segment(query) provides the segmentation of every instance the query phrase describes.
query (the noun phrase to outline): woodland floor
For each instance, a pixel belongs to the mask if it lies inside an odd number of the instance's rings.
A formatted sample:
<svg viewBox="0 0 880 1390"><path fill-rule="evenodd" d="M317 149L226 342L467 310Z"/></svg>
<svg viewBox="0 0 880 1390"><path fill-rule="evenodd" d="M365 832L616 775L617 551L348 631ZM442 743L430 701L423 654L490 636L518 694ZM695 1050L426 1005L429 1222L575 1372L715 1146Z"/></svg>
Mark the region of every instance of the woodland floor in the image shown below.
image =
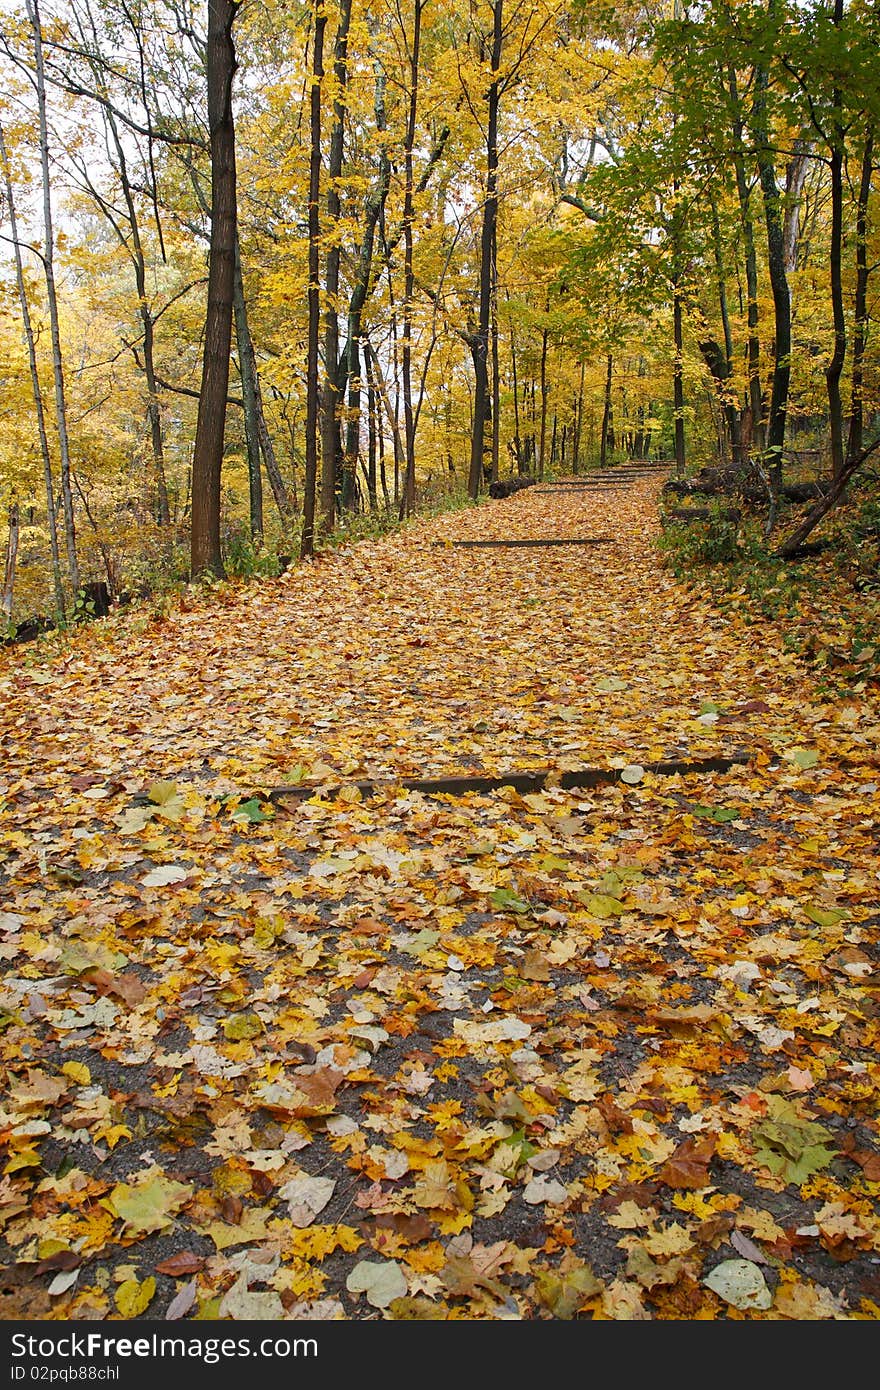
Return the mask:
<svg viewBox="0 0 880 1390"><path fill-rule="evenodd" d="M127 611L86 627L52 657L24 647L0 656L0 934L4 1264L0 1316L9 1319L873 1319L880 1316L880 1127L878 1123L878 709L870 692L823 704L810 673L771 630L722 614L662 569L655 547L659 477L599 490L519 494L324 556L277 579L184 595L163 614ZM626 769L624 781L580 790L430 796L393 787L401 777L590 767ZM457 548L437 540L613 536L591 548ZM655 777L645 764L736 755L749 760L726 773ZM269 802L266 794L283 783L345 786L341 796ZM392 785L370 798L347 785L365 778Z"/></svg>

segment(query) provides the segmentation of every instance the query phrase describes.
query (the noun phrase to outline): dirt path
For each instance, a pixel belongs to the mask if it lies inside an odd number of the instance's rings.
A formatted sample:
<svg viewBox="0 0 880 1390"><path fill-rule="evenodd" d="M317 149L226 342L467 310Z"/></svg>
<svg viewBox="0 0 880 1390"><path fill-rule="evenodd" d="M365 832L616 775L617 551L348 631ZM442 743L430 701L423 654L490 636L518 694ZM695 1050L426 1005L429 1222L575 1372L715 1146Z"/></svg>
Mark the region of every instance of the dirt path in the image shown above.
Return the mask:
<svg viewBox="0 0 880 1390"><path fill-rule="evenodd" d="M275 581L185 599L161 618L130 613L87 628L65 655L42 665L24 648L0 665L2 1055L6 1082L0 1212L9 1260L0 1317L95 1318L193 1315L247 1318L875 1318L880 1310L880 1138L877 1121L878 717L866 699L825 706L778 637L723 617L660 568L654 548L658 477L604 490L519 494L324 557ZM270 787L588 766L626 768L624 781L602 789L437 797L402 791L267 805ZM725 774L683 778L639 775L646 763L747 753L750 762ZM457 540L603 537L612 543L569 547L456 547Z"/></svg>

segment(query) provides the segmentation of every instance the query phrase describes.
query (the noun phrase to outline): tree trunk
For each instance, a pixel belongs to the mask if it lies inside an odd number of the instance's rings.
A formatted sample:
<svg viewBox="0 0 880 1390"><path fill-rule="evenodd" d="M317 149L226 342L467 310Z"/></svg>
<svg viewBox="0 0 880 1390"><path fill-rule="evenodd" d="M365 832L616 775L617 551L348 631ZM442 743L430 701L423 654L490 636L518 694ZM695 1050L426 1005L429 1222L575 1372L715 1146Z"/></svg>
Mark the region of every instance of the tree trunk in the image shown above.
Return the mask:
<svg viewBox="0 0 880 1390"><path fill-rule="evenodd" d="M576 476L579 472L582 434L583 416L585 369L585 363L582 358L580 365L579 385L577 394L572 446L573 471Z"/></svg>
<svg viewBox="0 0 880 1390"><path fill-rule="evenodd" d="M33 34L39 121L44 229L44 249L43 260L49 310L56 409L56 422L59 444L62 504L66 554L71 585L75 597L80 585L73 502L65 384L54 268L54 241L52 216L48 133L41 23L37 0L27 0L27 11Z"/></svg>
<svg viewBox="0 0 880 1390"><path fill-rule="evenodd" d="M341 222L341 203L339 184L343 165L346 92L348 77L348 42L351 14L351 0L339 0L339 21L334 47L334 82L333 122L330 133L327 174L327 230L330 237L325 266L324 375L321 402L321 478L320 501L321 527L326 532L332 531L335 522L336 492L342 454L339 416L340 394L339 371L339 309L338 302L341 256L340 232Z"/></svg>
<svg viewBox="0 0 880 1390"><path fill-rule="evenodd" d="M292 497L283 478L265 416L262 403L259 374L255 372L255 384L259 440L266 472L284 531L288 530L292 522L296 508L296 499L295 476Z"/></svg>
<svg viewBox="0 0 880 1390"><path fill-rule="evenodd" d="M487 166L480 248L478 325L472 350L475 373L471 451L468 486L468 494L474 502L478 497L484 470L485 428L489 409L488 364L491 297L493 283L492 258L497 218L497 178L498 158L497 135L500 88L498 75L501 61L503 34L503 0L491 0L493 27L490 66L492 77L487 94Z"/></svg>
<svg viewBox="0 0 880 1390"><path fill-rule="evenodd" d="M247 317L239 238L236 230L235 247L235 271L233 299L241 385L244 404L244 417L249 486L250 530L252 542L259 544L262 540L264 529L259 420L257 402L255 355Z"/></svg>
<svg viewBox="0 0 880 1390"><path fill-rule="evenodd" d="M320 0L316 0L313 15L314 28L310 102L310 163L308 217L309 244L308 253L308 324L306 377L307 389L305 432L305 468L302 536L300 553L303 560L314 555L316 498L318 479L318 416L320 307L319 260L320 220L319 209L321 154L321 87L324 74L323 53L326 13Z"/></svg>
<svg viewBox="0 0 880 1390"><path fill-rule="evenodd" d="M675 472L678 477L684 477L686 464L686 453L684 421L683 348L683 324L682 297L676 276L676 282L673 288L673 323L674 345L673 401L674 411L674 442Z"/></svg>
<svg viewBox="0 0 880 1390"><path fill-rule="evenodd" d="M53 475L42 393L38 370L35 340L25 285L13 188L2 126L0 124L0 159L2 163L16 270L16 279L28 356L32 391L34 401L43 468L56 614L60 622L65 616L65 600L59 551Z"/></svg>
<svg viewBox="0 0 880 1390"><path fill-rule="evenodd" d="M404 296L403 307L402 382L404 419L405 467L399 512L401 520L413 511L415 504L415 433L412 394L412 308L414 288L413 248L413 151L415 140L418 94L419 59L421 34L421 18L425 0L415 0L412 43L409 59L409 91L408 114L404 148L405 179L403 213L404 257Z"/></svg>
<svg viewBox="0 0 880 1390"><path fill-rule="evenodd" d="M719 403L725 416L733 463L737 466L744 465L744 456L740 412L726 385L733 372L734 350L727 295L719 216L715 198L709 195L718 302L724 340L724 365L723 382L719 379Z"/></svg>
<svg viewBox="0 0 880 1390"><path fill-rule="evenodd" d="M855 259L856 273L849 433L847 447L847 463L859 455L863 446L864 396L864 356L867 338L868 324L867 294L869 271L867 255L868 209L873 168L874 130L871 125L866 133L857 203L855 231L856 237Z"/></svg>
<svg viewBox="0 0 880 1390"><path fill-rule="evenodd" d="M19 507L17 502L13 502L8 509L8 531L2 592L0 592L0 610L8 626L11 622L16 564L19 540Z"/></svg>
<svg viewBox="0 0 880 1390"><path fill-rule="evenodd" d="M510 318L509 323L510 349L514 414L514 455L518 475L522 475L526 470L522 447L520 432L520 421L518 375L516 342L513 322ZM509 301L509 295L505 290L505 296Z"/></svg>
<svg viewBox="0 0 880 1390"><path fill-rule="evenodd" d="M548 331L546 327L542 330L541 345L540 370L540 416L539 439L539 452L537 474L539 479L544 479L546 464L546 431L548 400L547 379Z"/></svg>
<svg viewBox="0 0 880 1390"><path fill-rule="evenodd" d="M234 288L237 215L236 192L235 136L232 106L232 85L237 63L232 33L239 0L212 0L208 7L207 66L208 113L211 154L211 221L207 304L204 335L203 366L192 468L191 579L208 574L224 576L220 536L221 482L229 375Z"/></svg>
<svg viewBox="0 0 880 1390"><path fill-rule="evenodd" d="M791 366L791 312L790 295L785 266L785 252L781 197L776 178L776 170L767 125L766 100L769 78L766 68L756 69L752 125L756 148L756 155L764 205L768 265L774 308L774 364L766 441L767 462L776 487L780 485L782 477L782 453L785 437ZM769 0L768 17L776 14L777 0Z"/></svg>
<svg viewBox="0 0 880 1390"><path fill-rule="evenodd" d="M600 468L605 468L607 460L608 439L611 428L612 414L612 391L613 357L609 352L606 359L606 374L603 405L603 414L600 439Z"/></svg>
<svg viewBox="0 0 880 1390"><path fill-rule="evenodd" d="M391 168L385 144L380 150L378 176L365 201L363 232L356 275L349 302L346 365L348 380L348 405L342 479L341 503L344 508L356 506L356 489L353 485L359 449L362 384L360 356L363 312L371 281L376 227L383 213L389 189ZM380 70L376 78L374 107L377 131L385 132L385 75ZM373 425L368 400L368 426L373 452L372 470L368 464L367 476L370 505L374 510L376 503L375 440L372 433Z"/></svg>
<svg viewBox="0 0 880 1390"><path fill-rule="evenodd" d="M831 474L834 479L842 472L844 464L843 411L840 385L846 354L846 327L842 278L844 133L837 118L832 115L831 122L829 167L830 171L831 221L829 255L830 284L834 338L832 354L825 371L828 400L831 459ZM843 0L833 0L833 23L838 29L843 19ZM840 110L841 96L839 89L833 89L832 100L835 113Z"/></svg>
<svg viewBox="0 0 880 1390"><path fill-rule="evenodd" d="M377 408L376 395L371 372L367 364L366 369L367 391L368 446L367 463L367 489L370 509L373 513L378 510L377 476L377 441L376 412Z"/></svg>
<svg viewBox="0 0 880 1390"><path fill-rule="evenodd" d="M492 424L490 481L497 481L499 474L500 450L500 378L497 269L497 219L493 231L491 305L492 396Z"/></svg>
<svg viewBox="0 0 880 1390"><path fill-rule="evenodd" d="M751 201L743 152L744 125L740 113L738 88L735 70L732 66L728 70L728 88L733 110L733 158L743 238L747 301L747 350L748 392L750 423L749 439L743 441L744 453L750 441L763 452L765 439L761 382L757 258L751 209Z"/></svg>

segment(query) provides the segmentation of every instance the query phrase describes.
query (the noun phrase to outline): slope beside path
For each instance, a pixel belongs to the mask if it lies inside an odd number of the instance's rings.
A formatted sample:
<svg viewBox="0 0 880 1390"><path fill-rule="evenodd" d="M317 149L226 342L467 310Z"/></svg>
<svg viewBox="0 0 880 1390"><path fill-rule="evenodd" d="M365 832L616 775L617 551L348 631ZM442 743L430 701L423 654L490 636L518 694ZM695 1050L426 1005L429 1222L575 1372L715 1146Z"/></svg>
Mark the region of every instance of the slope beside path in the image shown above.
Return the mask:
<svg viewBox="0 0 880 1390"><path fill-rule="evenodd" d="M0 1317L183 1318L874 1318L878 1311L880 1140L877 1130L878 717L867 696L824 704L781 637L722 615L658 564L655 477L571 494L527 491L323 556L274 581L185 596L165 614L128 613L88 627L63 654L42 663L26 650L4 656L0 667L2 854L0 1050L6 1077L0 1210L7 1267ZM427 796L399 787L400 778L549 770L541 792ZM643 770L654 761L746 757L727 773L662 777ZM625 770L611 786L561 791L553 775L588 766ZM456 540L607 539L587 546L461 547ZM340 795L268 800L283 787L343 787ZM349 784L369 778L381 793L365 800Z"/></svg>

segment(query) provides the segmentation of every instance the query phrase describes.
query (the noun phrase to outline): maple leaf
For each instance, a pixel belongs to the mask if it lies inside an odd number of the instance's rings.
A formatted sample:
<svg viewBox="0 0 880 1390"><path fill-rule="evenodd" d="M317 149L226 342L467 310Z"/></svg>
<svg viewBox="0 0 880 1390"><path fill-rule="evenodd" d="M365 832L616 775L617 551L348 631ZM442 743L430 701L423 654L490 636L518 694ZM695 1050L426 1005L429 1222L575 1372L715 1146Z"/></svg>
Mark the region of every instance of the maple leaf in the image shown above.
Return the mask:
<svg viewBox="0 0 880 1390"><path fill-rule="evenodd" d="M710 1185L709 1165L715 1153L715 1139L706 1138L700 1139L690 1136L679 1144L657 1173L657 1180L672 1188L691 1189L700 1189Z"/></svg>
<svg viewBox="0 0 880 1390"><path fill-rule="evenodd" d="M793 1105L780 1096L770 1095L768 1099L768 1117L756 1126L750 1135L755 1146L755 1158L774 1174L793 1184L803 1183L811 1174L827 1167L836 1156L835 1150L827 1147L823 1141L833 1139L831 1132L820 1124L805 1119Z"/></svg>
<svg viewBox="0 0 880 1390"><path fill-rule="evenodd" d="M174 1216L193 1195L193 1187L168 1178L156 1169L133 1184L122 1183L115 1186L107 1199L102 1199L102 1205L124 1222L125 1231L138 1237L173 1226Z"/></svg>
<svg viewBox="0 0 880 1390"><path fill-rule="evenodd" d="M591 1300L601 1293L604 1287L603 1282L596 1277L586 1264L570 1268L560 1274L549 1271L540 1271L535 1278L535 1289L539 1302L549 1310L555 1318L562 1320L572 1319Z"/></svg>

